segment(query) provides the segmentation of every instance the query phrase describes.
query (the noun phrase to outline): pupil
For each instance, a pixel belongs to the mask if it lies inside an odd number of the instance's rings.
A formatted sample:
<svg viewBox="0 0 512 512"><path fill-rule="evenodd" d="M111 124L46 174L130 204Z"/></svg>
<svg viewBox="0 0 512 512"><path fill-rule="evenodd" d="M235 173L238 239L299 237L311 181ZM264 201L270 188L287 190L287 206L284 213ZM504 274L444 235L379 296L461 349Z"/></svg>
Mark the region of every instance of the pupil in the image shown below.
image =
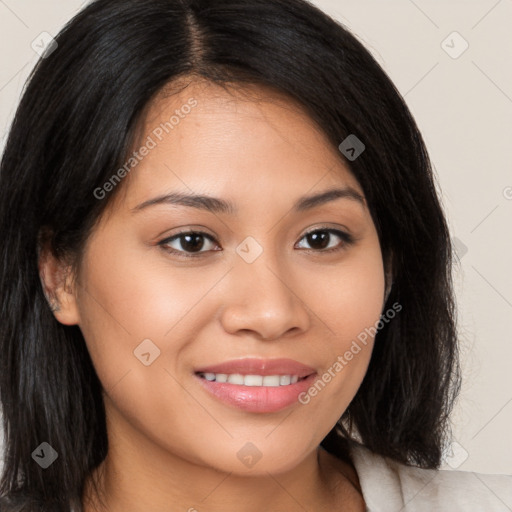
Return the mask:
<svg viewBox="0 0 512 512"><path fill-rule="evenodd" d="M181 242L182 248L188 251L195 252L196 250L198 251L202 248L203 244L203 239L202 235L198 234L191 235L184 235L183 238L185 241L185 243Z"/></svg>
<svg viewBox="0 0 512 512"><path fill-rule="evenodd" d="M308 242L313 248L322 249L328 246L329 238L329 233L326 231L318 231L308 235ZM320 241L320 244L317 243Z"/></svg>

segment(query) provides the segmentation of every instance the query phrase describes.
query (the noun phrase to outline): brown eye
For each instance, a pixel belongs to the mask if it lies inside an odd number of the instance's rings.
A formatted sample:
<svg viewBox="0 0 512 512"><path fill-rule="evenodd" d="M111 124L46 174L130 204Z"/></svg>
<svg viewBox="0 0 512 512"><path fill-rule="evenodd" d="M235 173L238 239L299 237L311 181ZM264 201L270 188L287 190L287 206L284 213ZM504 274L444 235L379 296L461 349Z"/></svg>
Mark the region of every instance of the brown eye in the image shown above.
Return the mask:
<svg viewBox="0 0 512 512"><path fill-rule="evenodd" d="M171 253L178 254L185 257L194 257L198 256L202 253L207 252L212 249L201 250L206 246L208 248L208 242L213 243L214 241L213 237L203 232L189 231L191 232L184 232L174 235L171 237L167 238L158 244ZM174 247L170 245L174 243Z"/></svg>
<svg viewBox="0 0 512 512"><path fill-rule="evenodd" d="M312 250L316 252L333 252L341 249L347 245L351 244L353 241L352 237L346 233L342 231L334 229L317 229L306 234L301 240L306 240ZM333 245L330 243L336 238L341 239L342 243L338 242Z"/></svg>

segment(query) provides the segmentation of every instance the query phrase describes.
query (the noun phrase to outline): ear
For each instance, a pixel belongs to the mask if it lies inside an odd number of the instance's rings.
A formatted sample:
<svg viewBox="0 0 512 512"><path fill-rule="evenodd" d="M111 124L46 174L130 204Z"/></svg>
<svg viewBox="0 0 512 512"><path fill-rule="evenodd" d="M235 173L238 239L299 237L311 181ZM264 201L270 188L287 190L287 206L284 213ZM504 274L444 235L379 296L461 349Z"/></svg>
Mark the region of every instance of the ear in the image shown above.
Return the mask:
<svg viewBox="0 0 512 512"><path fill-rule="evenodd" d="M70 265L65 263L56 257L50 249L48 243L39 251L38 266L39 274L45 295L48 301L49 305L56 319L61 323L65 325L74 325L78 324L80 320L76 296L76 282L72 273Z"/></svg>

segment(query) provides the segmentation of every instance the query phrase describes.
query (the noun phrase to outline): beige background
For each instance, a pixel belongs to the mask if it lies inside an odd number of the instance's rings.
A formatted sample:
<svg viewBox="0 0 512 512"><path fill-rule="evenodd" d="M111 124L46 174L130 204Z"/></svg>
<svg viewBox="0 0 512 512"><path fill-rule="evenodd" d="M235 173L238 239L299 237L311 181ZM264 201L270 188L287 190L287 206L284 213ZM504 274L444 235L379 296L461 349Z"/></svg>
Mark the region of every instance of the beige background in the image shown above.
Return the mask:
<svg viewBox="0 0 512 512"><path fill-rule="evenodd" d="M435 1L431 0L315 0L315 4L342 22L357 35L388 73L406 100L425 138L439 181L453 235L456 239L461 263L456 275L465 379L461 396L453 419L456 442L445 467L488 473L512 473L512 270L512 62L512 0ZM43 31L55 35L66 21L78 11L83 2L75 0L0 0L0 151L25 80L38 57L30 45Z"/></svg>

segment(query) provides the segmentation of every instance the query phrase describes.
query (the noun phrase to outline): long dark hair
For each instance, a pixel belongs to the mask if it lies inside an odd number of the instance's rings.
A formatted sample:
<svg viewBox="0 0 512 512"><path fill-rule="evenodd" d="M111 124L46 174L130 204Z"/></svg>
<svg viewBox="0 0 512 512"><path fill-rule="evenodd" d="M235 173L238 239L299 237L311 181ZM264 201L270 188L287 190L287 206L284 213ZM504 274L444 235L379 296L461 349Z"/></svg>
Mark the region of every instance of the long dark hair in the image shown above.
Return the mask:
<svg viewBox="0 0 512 512"><path fill-rule="evenodd" d="M39 61L29 79L9 134L0 167L0 359L0 389L5 437L4 467L0 489L9 510L31 510L80 511L85 479L104 459L108 449L102 389L78 326L64 326L55 319L45 297L38 271L38 250L45 243L53 253L78 265L85 242L108 204L123 186L119 185L102 201L92 192L106 182L125 160L145 108L161 89L181 77L198 75L220 84L258 84L273 87L301 104L336 148L351 133L365 143L365 150L356 160L345 161L363 188L380 240L384 261L392 264L392 288L386 304L400 303L402 311L378 331L368 371L358 392L339 422L321 444L341 459L354 438L374 452L403 463L438 468L448 429L448 416L459 387L454 300L451 279L451 243L424 141L401 95L373 57L346 28L304 0L96 0L79 13L56 37L58 47ZM44 441L57 451L60 460L44 470L33 460L32 453Z"/></svg>

